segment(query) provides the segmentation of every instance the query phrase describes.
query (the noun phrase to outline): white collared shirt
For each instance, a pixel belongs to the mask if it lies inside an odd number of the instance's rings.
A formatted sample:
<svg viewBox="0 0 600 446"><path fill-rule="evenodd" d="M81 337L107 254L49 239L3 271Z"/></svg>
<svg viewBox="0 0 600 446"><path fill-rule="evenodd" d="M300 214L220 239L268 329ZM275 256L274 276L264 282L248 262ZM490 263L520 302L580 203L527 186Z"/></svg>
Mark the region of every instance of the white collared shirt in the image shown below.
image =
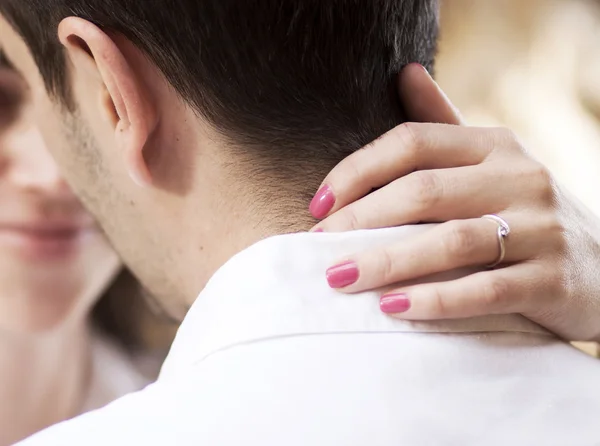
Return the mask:
<svg viewBox="0 0 600 446"><path fill-rule="evenodd" d="M395 320L380 312L377 292L346 296L327 287L324 269L356 252L392 243L427 229L423 226L339 234L298 234L269 238L235 256L215 274L186 316L158 382L100 410L48 430L23 443L28 446L57 445L379 446L464 445L600 445L600 363L548 334L544 329L519 316L496 316L458 321L412 323ZM460 274L431 279L450 280Z"/></svg>

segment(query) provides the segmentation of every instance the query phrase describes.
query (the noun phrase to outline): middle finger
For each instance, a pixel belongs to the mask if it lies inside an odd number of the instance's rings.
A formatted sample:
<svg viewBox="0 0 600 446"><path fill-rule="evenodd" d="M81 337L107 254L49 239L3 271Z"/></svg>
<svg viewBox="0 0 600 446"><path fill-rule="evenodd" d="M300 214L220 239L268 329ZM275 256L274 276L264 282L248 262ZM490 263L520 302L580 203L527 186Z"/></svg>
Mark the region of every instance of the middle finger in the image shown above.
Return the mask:
<svg viewBox="0 0 600 446"><path fill-rule="evenodd" d="M422 222L441 222L459 219L475 218L485 214L502 212L513 205L516 200L525 205L532 201L523 193L529 189L515 178L514 172L491 162L475 166L415 172L397 180L387 186L372 193L334 213L318 224L319 228L327 232L340 232L359 229L371 229Z"/></svg>

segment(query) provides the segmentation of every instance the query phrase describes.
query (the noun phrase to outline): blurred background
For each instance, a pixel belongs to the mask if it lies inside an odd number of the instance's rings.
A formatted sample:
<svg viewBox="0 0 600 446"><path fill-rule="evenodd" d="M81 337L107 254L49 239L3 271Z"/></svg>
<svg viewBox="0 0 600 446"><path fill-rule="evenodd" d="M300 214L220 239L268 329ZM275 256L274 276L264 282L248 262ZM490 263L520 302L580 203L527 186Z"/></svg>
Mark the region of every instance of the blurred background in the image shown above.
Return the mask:
<svg viewBox="0 0 600 446"><path fill-rule="evenodd" d="M600 216L600 0L442 0L442 34L436 76L439 83L463 114L470 125L483 126L506 126L515 131L533 156L548 166L560 183ZM597 344L576 344L588 353L599 355Z"/></svg>
<svg viewBox="0 0 600 446"><path fill-rule="evenodd" d="M600 0L443 0L441 45L437 68L437 80L461 111L471 125L508 126L519 135L530 152L552 170L562 183L600 216Z"/></svg>

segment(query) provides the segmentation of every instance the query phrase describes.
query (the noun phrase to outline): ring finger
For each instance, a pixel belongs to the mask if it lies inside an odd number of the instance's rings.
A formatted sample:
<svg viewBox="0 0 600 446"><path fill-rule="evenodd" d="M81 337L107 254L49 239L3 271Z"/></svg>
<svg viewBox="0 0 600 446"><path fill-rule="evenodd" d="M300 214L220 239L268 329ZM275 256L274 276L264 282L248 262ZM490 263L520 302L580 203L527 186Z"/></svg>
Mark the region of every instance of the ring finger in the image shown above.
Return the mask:
<svg viewBox="0 0 600 446"><path fill-rule="evenodd" d="M400 241L385 248L364 253L355 258L340 263L342 269L355 268L357 280L350 284L336 283L336 266L332 267L328 272L328 279L332 287L351 293L402 282L460 268L492 264L498 259L500 252L498 236L498 223L488 219L477 218L465 220L454 220L435 227L415 237ZM506 255L503 262L510 263L519 262L541 254L549 249L550 243L546 240L539 240L539 220L533 220L523 213L509 213L501 215L511 226L511 233L505 240ZM538 221L535 225L529 221Z"/></svg>

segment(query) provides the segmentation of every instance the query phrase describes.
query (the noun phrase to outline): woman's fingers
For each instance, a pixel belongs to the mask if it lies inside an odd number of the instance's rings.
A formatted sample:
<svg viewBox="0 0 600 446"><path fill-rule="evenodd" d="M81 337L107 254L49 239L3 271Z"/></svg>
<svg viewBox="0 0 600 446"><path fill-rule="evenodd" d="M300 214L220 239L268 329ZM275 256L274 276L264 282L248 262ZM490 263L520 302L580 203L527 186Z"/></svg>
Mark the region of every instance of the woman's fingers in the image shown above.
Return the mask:
<svg viewBox="0 0 600 446"><path fill-rule="evenodd" d="M337 211L319 223L317 227L326 232L341 232L349 230L382 228L420 222L439 222L457 219L475 218L485 214L502 212L518 197L524 203L531 203L536 197L527 197L529 185L514 178L514 171L490 163L484 165L459 168L415 172L401 178ZM525 182L528 177L522 177Z"/></svg>
<svg viewBox="0 0 600 446"><path fill-rule="evenodd" d="M315 227L327 232L339 232L348 230L381 228L419 222L437 222L478 217L485 214L502 212L508 208L515 210L530 208L538 210L552 210L557 200L558 194L556 185L547 169L537 162L517 154L505 153L502 158L477 165L456 168L418 171L402 177L332 213Z"/></svg>
<svg viewBox="0 0 600 446"><path fill-rule="evenodd" d="M418 64L410 64L403 69L399 75L398 82L400 99L406 114L409 121L420 122L441 123L457 125L463 125L463 120L460 113L429 74L424 67Z"/></svg>
<svg viewBox="0 0 600 446"><path fill-rule="evenodd" d="M493 314L526 313L539 302L539 296L545 296L545 302L549 307L557 286L542 265L533 262L529 262L491 271L479 272L453 281L421 284L411 287L403 287L391 290L383 295L380 300L381 311L398 318L410 320L431 320L465 318Z"/></svg>
<svg viewBox="0 0 600 446"><path fill-rule="evenodd" d="M450 135L435 134L432 128L406 124L394 129L372 144L352 155L337 166L324 182L312 203L310 210L314 217L318 219L324 218L327 214L363 196L372 190L419 168L435 168L448 167L478 163L486 154L478 150L469 151L467 141L456 138L454 146L447 139ZM461 115L423 66L416 64L410 64L398 75L398 85L399 95L408 121L458 125L462 124ZM449 144L442 146L434 145L434 141L442 141ZM430 150L426 153L427 148L439 150ZM455 150L448 150L451 146Z"/></svg>
<svg viewBox="0 0 600 446"><path fill-rule="evenodd" d="M439 124L428 124L406 123L393 129L372 144L352 154L337 165L327 177L311 204L311 212L315 218L321 219L365 195L374 189L380 187L417 170L448 168L480 164L494 149L494 134L488 129L478 129Z"/></svg>
<svg viewBox="0 0 600 446"><path fill-rule="evenodd" d="M404 239L386 247L357 254L349 259L340 259L339 266L334 266L326 273L331 286L347 293L353 293L373 289L466 267L493 264L500 256L500 247L497 233L498 223L488 219L477 218L465 220L457 220L442 224L411 238ZM554 242L559 239L558 233L540 238L540 226L539 221L532 225L534 215L522 215L508 213L501 216L511 225L511 232L504 242L506 252L505 262L510 263L538 257L553 249ZM357 280L350 284L339 281L337 277L348 277L346 273L350 267L357 269L353 275ZM538 219L544 219L537 214Z"/></svg>
<svg viewBox="0 0 600 446"><path fill-rule="evenodd" d="M400 95L409 120L444 124L404 124L342 162L329 175L311 207L314 217L322 220L316 228L332 231L388 227L420 222L445 222L419 236L401 240L385 248L356 254L328 270L327 279L332 287L348 293L374 289L392 289L381 296L381 310L396 317L411 320L428 320L461 318L500 313L520 313L570 339L598 339L598 330L587 316L593 313L585 303L591 300L574 297L567 286L586 269L573 260L576 249L585 251L596 242L589 235L598 232L575 225L579 231L566 226L565 220L572 223L573 217L565 212L562 194L547 169L529 157L515 135L506 129L480 129L460 127L460 115L431 78L420 66L412 65L404 70L399 78ZM506 252L505 262L497 269L474 273L456 280L448 280L444 273L459 269L495 263L500 253L497 222L479 217L485 214L498 214L508 222L512 231L504 240ZM574 312L573 322L563 315Z"/></svg>

